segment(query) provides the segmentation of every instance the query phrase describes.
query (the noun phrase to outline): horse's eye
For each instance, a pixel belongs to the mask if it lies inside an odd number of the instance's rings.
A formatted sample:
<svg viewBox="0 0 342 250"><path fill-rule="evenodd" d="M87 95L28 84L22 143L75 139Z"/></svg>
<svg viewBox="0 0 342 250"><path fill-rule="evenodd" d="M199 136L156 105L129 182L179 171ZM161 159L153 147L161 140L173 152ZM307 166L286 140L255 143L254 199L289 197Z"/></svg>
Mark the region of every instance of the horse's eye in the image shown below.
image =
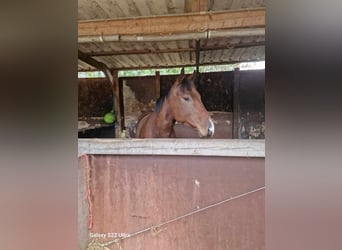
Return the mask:
<svg viewBox="0 0 342 250"><path fill-rule="evenodd" d="M184 100L186 101L190 101L190 98L186 96L187 97L183 97Z"/></svg>

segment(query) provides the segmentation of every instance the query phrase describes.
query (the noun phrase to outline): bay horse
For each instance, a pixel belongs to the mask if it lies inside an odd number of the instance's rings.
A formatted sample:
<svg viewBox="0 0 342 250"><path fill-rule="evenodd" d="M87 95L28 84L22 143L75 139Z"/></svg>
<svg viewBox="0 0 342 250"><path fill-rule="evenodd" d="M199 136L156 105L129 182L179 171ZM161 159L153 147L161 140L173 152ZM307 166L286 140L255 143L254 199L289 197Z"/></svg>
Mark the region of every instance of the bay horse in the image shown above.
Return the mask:
<svg viewBox="0 0 342 250"><path fill-rule="evenodd" d="M151 112L141 116L138 120L136 127L136 138L169 138L176 137L174 129L175 122L185 123L198 130L200 137L213 136L215 128L214 129L214 124L209 115L201 100L201 97L192 81L193 75L186 76L183 69L172 86L167 95L157 101L156 107L154 112Z"/></svg>

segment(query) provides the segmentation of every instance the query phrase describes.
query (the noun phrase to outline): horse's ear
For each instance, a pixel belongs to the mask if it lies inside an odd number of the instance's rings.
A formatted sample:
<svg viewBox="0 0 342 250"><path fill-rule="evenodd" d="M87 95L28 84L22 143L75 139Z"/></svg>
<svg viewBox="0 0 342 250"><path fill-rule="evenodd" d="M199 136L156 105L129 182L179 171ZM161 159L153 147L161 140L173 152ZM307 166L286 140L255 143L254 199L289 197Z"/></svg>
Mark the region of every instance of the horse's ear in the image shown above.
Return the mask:
<svg viewBox="0 0 342 250"><path fill-rule="evenodd" d="M180 74L177 78L176 83L178 84L182 82L182 81L185 77L184 66L181 70Z"/></svg>
<svg viewBox="0 0 342 250"><path fill-rule="evenodd" d="M187 76L187 79L192 80L196 77L196 72L195 70L192 74Z"/></svg>

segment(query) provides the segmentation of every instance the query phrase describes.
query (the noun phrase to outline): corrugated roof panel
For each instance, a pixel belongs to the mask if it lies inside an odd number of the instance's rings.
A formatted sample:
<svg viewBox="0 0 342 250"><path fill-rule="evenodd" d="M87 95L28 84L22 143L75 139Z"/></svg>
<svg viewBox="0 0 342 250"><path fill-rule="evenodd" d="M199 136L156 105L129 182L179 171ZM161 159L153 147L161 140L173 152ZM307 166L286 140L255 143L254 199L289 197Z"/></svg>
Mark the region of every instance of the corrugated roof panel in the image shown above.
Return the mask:
<svg viewBox="0 0 342 250"><path fill-rule="evenodd" d="M239 9L251 8L264 7L265 5L265 1L263 0L212 0L212 6L211 10L216 11L222 10Z"/></svg>
<svg viewBox="0 0 342 250"><path fill-rule="evenodd" d="M78 71L83 71L96 70L95 68L90 65L89 65L86 63L80 60L78 60Z"/></svg>
<svg viewBox="0 0 342 250"><path fill-rule="evenodd" d="M184 13L184 0L169 0L165 1L155 0L78 0L78 20L98 19L115 18L130 17L145 16L160 15L180 13Z"/></svg>

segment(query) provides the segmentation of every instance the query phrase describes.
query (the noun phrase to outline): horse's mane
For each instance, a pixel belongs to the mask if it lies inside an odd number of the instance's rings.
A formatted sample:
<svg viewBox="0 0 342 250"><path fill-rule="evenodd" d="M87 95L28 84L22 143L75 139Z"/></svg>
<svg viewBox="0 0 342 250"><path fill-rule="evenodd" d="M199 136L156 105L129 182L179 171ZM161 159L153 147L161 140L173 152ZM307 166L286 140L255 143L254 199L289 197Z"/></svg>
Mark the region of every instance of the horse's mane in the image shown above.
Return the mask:
<svg viewBox="0 0 342 250"><path fill-rule="evenodd" d="M193 81L185 77L182 81L181 84L181 90L183 91L187 90L190 91L193 86ZM166 97L169 95L169 94L170 89L168 92L157 99L155 107L155 111L158 113L160 110Z"/></svg>
<svg viewBox="0 0 342 250"><path fill-rule="evenodd" d="M167 94L162 96L157 99L155 106L155 112L159 113L160 110L166 97L168 94L167 92Z"/></svg>

